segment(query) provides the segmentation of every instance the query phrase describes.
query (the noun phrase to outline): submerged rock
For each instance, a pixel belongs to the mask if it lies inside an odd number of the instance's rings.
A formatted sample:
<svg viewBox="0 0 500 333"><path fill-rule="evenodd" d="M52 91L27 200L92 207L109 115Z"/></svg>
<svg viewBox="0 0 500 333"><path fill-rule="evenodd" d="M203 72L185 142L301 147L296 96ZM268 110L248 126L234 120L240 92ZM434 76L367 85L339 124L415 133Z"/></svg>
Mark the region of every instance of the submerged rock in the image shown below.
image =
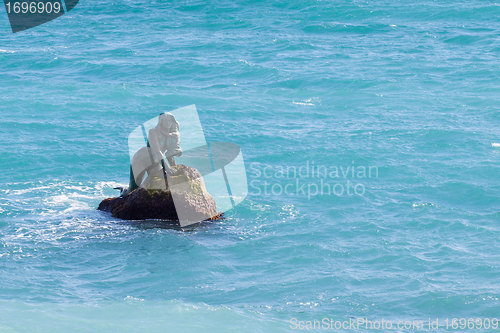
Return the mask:
<svg viewBox="0 0 500 333"><path fill-rule="evenodd" d="M210 219L218 219L220 216L217 212L215 201L211 195L207 191L202 176L195 168L183 165L178 165L171 168L173 172L168 178L168 187L165 191L165 179L159 175L148 177L143 185L125 196L105 199L99 205L98 210L109 212L115 217L127 220L136 220L157 219L175 221L179 221L182 226Z"/></svg>

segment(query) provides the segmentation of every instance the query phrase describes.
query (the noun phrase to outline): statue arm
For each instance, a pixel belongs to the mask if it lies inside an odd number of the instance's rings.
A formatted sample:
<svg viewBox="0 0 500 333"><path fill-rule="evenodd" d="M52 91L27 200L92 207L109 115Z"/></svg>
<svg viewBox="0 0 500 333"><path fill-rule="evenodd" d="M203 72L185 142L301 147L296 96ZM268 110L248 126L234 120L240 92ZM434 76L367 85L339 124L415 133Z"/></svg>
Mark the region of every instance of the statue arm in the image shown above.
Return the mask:
<svg viewBox="0 0 500 333"><path fill-rule="evenodd" d="M148 137L150 148L152 151L155 161L155 162L159 162L164 159L163 153L160 148L159 140L155 130L150 128Z"/></svg>

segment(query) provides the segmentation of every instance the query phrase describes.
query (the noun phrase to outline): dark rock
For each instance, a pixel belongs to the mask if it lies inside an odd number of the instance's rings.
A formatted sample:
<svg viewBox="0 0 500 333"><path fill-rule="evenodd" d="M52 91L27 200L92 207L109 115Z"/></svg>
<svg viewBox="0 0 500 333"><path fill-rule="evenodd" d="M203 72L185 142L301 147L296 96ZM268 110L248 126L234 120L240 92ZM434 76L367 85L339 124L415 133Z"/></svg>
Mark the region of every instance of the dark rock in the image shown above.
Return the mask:
<svg viewBox="0 0 500 333"><path fill-rule="evenodd" d="M183 165L172 166L173 174L168 177L168 190L161 190L157 189L153 190L145 188L161 188L154 186L163 184L163 188L165 188L165 182L164 178L157 175L147 178L145 183L145 187L141 187L122 197L110 198L103 200L99 205L98 210L109 212L115 217L127 220L136 220L157 219L175 221L179 221L179 214L181 221L181 226L205 220L213 219L217 219L221 216L217 212L216 204L213 198L206 190L203 179L198 171L191 167Z"/></svg>

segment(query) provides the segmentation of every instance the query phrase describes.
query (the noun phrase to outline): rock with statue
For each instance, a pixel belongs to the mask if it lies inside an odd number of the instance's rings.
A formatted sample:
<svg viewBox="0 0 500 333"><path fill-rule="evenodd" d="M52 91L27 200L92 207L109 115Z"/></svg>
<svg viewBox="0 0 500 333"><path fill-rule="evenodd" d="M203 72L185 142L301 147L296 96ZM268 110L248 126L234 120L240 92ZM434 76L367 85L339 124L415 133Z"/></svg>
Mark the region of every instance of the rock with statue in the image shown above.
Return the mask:
<svg viewBox="0 0 500 333"><path fill-rule="evenodd" d="M164 220L184 226L208 220L220 219L225 211L243 200L247 193L246 177L239 147L231 143L216 143L201 145L184 152L181 148L181 126L172 113L164 112L154 119L156 124L148 130L144 123L129 135L129 149L131 158L130 169L130 178L128 187L118 187L121 196L104 199L97 209L110 213L114 217L126 220ZM216 199L207 191L204 176L210 181L211 190L217 193ZM193 137L202 132L200 125L194 129L187 130ZM182 157L187 164L176 164L176 158ZM195 124L200 124L196 112L196 120ZM138 148L137 142L142 142L142 147ZM236 167L227 167L233 163ZM231 192L231 183L235 184ZM238 172L227 172L231 170ZM216 201L219 201L219 208Z"/></svg>

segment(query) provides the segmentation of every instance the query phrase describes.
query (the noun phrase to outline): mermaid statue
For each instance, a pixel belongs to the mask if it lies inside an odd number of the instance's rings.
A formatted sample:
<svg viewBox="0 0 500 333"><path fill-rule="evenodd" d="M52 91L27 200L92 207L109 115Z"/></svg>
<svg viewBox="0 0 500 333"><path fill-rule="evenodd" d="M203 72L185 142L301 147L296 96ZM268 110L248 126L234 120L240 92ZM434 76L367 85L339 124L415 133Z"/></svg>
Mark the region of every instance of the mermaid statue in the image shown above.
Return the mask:
<svg viewBox="0 0 500 333"><path fill-rule="evenodd" d="M121 196L125 196L141 186L146 179L146 174L150 177L163 173L163 178L172 173L171 167L176 165L174 158L182 155L182 151L180 147L180 141L179 124L171 113L166 112L160 114L157 126L149 130L147 141L147 145L138 150L132 158L130 172L130 181L128 189L120 187L116 188L121 190Z"/></svg>

